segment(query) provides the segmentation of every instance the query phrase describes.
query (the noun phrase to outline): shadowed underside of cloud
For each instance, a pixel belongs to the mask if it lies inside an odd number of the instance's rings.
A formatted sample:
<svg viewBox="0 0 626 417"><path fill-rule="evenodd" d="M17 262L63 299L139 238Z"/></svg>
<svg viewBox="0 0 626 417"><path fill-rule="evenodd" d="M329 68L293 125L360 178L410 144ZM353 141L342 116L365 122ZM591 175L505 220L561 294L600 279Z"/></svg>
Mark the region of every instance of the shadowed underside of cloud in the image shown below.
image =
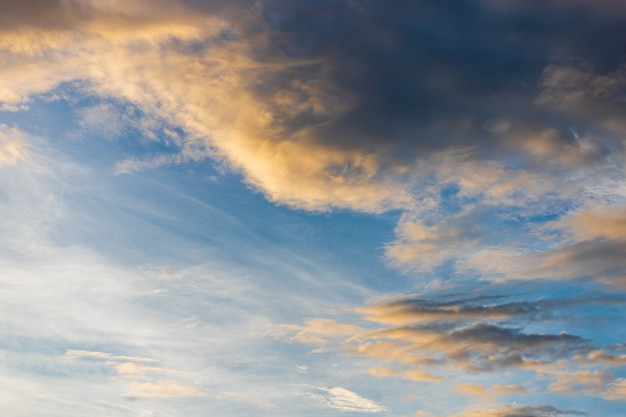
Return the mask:
<svg viewBox="0 0 626 417"><path fill-rule="evenodd" d="M553 312L577 306L600 304L609 305L618 305L626 303L626 299L619 296L602 296L598 295L568 299L547 299L512 301L505 301L506 296L479 296L472 298L456 298L449 301L414 298L404 298L386 303L357 308L356 311L362 314L370 321L383 324L406 325L428 322L439 321L470 322L474 320L501 320L523 318L528 321L534 321L550 319Z"/></svg>
<svg viewBox="0 0 626 417"><path fill-rule="evenodd" d="M283 326L281 336L295 335L288 340L320 346L315 352L340 349L354 355L367 357L392 365L379 366L371 369L370 374L380 377L395 377L411 381L447 384L450 371L457 376L466 373L475 375L494 372L527 372L535 375L535 381L550 381L548 391L557 394L581 393L616 401L623 381L611 375L626 366L626 355L622 355L623 345L597 346L594 341L562 331L537 333L527 332L522 329L540 322L544 327L563 320L567 323L575 314L575 309L602 306L624 306L624 297L594 296L566 299L541 299L534 301L508 301L503 296L481 296L472 298L456 298L449 301L405 298L355 309L376 326L356 326L325 319L326 326L320 326L321 320L311 320L301 326ZM462 393L481 397L487 402L501 396L527 393L524 387L513 385L495 385L457 384L453 388Z"/></svg>

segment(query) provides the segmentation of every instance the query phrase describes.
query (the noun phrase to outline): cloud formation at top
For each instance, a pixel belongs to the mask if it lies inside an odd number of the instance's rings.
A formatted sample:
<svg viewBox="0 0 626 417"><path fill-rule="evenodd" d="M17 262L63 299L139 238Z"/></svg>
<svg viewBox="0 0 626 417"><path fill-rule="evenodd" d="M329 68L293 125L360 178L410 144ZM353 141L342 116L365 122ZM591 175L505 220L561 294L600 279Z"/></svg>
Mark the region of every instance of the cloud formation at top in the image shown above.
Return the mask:
<svg viewBox="0 0 626 417"><path fill-rule="evenodd" d="M127 2L3 2L4 33L2 42L4 106L26 103L31 96L48 92L63 83L80 81L80 88L135 106L185 130L180 152L188 158L210 155L223 158L274 201L313 210L342 206L370 212L418 204L411 192L433 168L431 158L452 150L473 149L469 162L490 160L492 175L481 184L470 183L460 191L471 194L481 193L505 180L509 168L568 169L603 163L608 155L621 150L624 130L620 116L625 82L619 43L613 42L624 15L605 11L608 3L578 2L574 4L552 1L541 7L523 6L498 7L491 2L420 1L389 4L362 2L358 8L335 2L280 2L204 6L177 2L149 3L137 1ZM457 164L457 155L444 163ZM450 182L462 180L451 173ZM579 33L583 23L589 33Z"/></svg>
<svg viewBox="0 0 626 417"><path fill-rule="evenodd" d="M623 176L625 127L623 118L626 77L622 43L624 12L619 2L545 2L540 5L517 2L466 1L374 2L247 2L202 4L195 2L73 2L3 2L1 97L3 109L20 110L36 97L58 98L66 88L110 102L144 117L136 126L143 135L171 146L171 153L136 156L118 163L120 173L211 158L242 174L246 182L274 202L313 211L343 208L376 213L392 209L404 210L393 241L387 247L388 262L403 271L423 273L452 262L457 270L479 274L490 279L566 279L590 278L623 287L624 272L621 266L623 235L579 240L566 247L556 244L539 256L508 251L514 247L532 251L545 244L527 237L536 235L531 222L512 228L510 218L557 217L568 211L600 209L622 213L626 192L610 185ZM496 257L512 267L503 273L484 259L492 259L495 229L511 229L498 233ZM110 104L95 106L87 120L110 117ZM585 258L583 267L562 268L565 262ZM518 228L525 228L525 242L519 238Z"/></svg>

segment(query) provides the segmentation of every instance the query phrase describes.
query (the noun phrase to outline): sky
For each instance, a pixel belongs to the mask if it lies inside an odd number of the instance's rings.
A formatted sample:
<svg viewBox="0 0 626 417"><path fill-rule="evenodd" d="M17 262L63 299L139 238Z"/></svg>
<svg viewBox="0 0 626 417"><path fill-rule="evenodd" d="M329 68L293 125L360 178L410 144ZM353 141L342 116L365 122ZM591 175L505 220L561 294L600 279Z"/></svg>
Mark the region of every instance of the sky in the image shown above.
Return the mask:
<svg viewBox="0 0 626 417"><path fill-rule="evenodd" d="M623 0L211 0L0 0L0 408L7 417L383 416L394 417L623 417L626 412L626 4Z"/></svg>

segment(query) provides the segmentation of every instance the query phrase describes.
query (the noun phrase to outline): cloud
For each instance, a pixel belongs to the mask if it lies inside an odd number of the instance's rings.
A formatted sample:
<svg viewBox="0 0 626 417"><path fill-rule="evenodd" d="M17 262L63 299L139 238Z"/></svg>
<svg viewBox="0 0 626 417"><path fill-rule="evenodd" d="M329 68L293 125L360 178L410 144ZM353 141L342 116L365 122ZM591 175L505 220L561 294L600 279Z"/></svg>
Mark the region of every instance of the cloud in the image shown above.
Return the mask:
<svg viewBox="0 0 626 417"><path fill-rule="evenodd" d="M27 154L27 150L26 145L23 139L23 133L16 127L11 127L11 128L4 124L0 124L0 167L7 165L12 165L25 158Z"/></svg>
<svg viewBox="0 0 626 417"><path fill-rule="evenodd" d="M578 372L564 371L555 371L550 374L557 379L548 386L549 390L553 392L560 393L576 394L581 392L587 395L596 395L603 390L604 386L613 379L608 375L599 371L592 371L587 370Z"/></svg>
<svg viewBox="0 0 626 417"><path fill-rule="evenodd" d="M551 363L563 357L569 357L585 345L585 339L562 332L558 334L541 334L525 333L517 329L484 322L475 322L468 325L461 323L426 324L378 329L354 334L327 334L326 338L312 337L300 338L299 342L315 344L321 342L325 347L328 338L333 337L343 341L345 349L352 354L393 361L412 366L434 366L475 372L479 371L486 372L495 370L512 368L531 369L545 363ZM418 368L419 372L415 373L415 377L438 379ZM412 375L404 370L396 373L410 379ZM377 370L373 373L385 375L390 371L381 372ZM303 334L309 333L298 329Z"/></svg>
<svg viewBox="0 0 626 417"><path fill-rule="evenodd" d="M483 402L491 402L495 400L495 397L512 394L524 394L526 391L523 387L514 385L502 385L496 384L493 386L489 387L473 384L460 384L453 387L456 390L460 392L481 398Z"/></svg>
<svg viewBox="0 0 626 417"><path fill-rule="evenodd" d="M50 3L40 9L30 2L7 8L13 27L5 46L5 55L22 70L17 74L11 64L4 70L6 89L21 97L44 92L65 81L86 80L83 88L136 105L143 111L181 127L188 135L180 145L182 153L207 156L206 147L245 175L247 181L276 202L313 210L344 207L373 212L407 206L414 201L404 183L408 171L415 168L415 161L436 151L475 144L480 158L494 156L492 146L526 152L525 140L502 136L503 129L483 128L507 119L513 105L527 120L523 124L540 125L547 123L532 113L535 97L524 85L534 82L549 53L541 44L544 39L530 39L536 52L504 36L481 37L480 26L470 25L461 33L455 25L433 26L432 21L451 22L462 9L495 23L494 30L504 33L519 30L525 37L523 19L540 19L535 15L492 15L478 3L464 2L459 10L434 2L400 5L404 17L391 27L385 19L398 8L370 3L359 14L351 7L298 4L299 8L317 13L291 13L295 8L273 1L260 9L240 9L237 23L179 2L167 2L159 9L139 0L124 6L91 2ZM576 141L557 132L551 136L554 155ZM328 35L306 36L296 28L318 26L324 18ZM550 11L547 19L568 28L569 17ZM281 14L282 24L272 27L268 11ZM358 30L358 40L340 35L347 30ZM279 42L287 42L287 56L278 49ZM558 35L548 30L538 36L549 39ZM192 42L196 42L193 56L186 53ZM47 73L40 64L45 62L55 71ZM542 131L561 131L557 127L547 126ZM230 41L223 37L224 31L232 34ZM416 40L421 40L420 50L415 50ZM505 82L515 76L516 83ZM72 54L80 49L80 58Z"/></svg>
<svg viewBox="0 0 626 417"><path fill-rule="evenodd" d="M622 288L626 285L626 270L623 265L625 235L623 221L624 210L622 206L613 207L596 205L566 214L557 220L540 226L541 230L560 234L561 238L554 243L548 245L541 251L513 251L506 248L494 249L484 249L476 251L461 262L461 270L479 273L487 278L499 281L511 279L523 280L528 279L570 280L591 279Z"/></svg>
<svg viewBox="0 0 626 417"><path fill-rule="evenodd" d="M376 367L369 370L369 374L379 377L400 377L407 380L417 382L432 382L437 383L442 382L445 378L433 375L425 371L418 369L396 369L381 367Z"/></svg>
<svg viewBox="0 0 626 417"><path fill-rule="evenodd" d="M449 326L428 326L400 327L373 331L364 336L355 337L358 343L347 344L348 351L354 354L389 360L396 360L402 363L426 366L442 366L447 369L456 369L473 372L487 372L501 369L532 368L546 362L552 362L575 351L582 346L584 341L579 337L565 333L555 334L528 334L515 329L491 324L478 322L468 326L453 327Z"/></svg>
<svg viewBox="0 0 626 417"><path fill-rule="evenodd" d="M151 363L158 362L158 360L150 358L138 357L119 355L112 355L111 353L95 351L69 349L65 353L64 357L75 359L85 358L102 359L120 361L129 361Z"/></svg>
<svg viewBox="0 0 626 417"><path fill-rule="evenodd" d="M539 103L558 108L560 110L575 117L579 122L591 120L608 133L614 135L623 140L623 136L626 131L626 125L619 116L623 108L624 92L626 88L626 67L622 65L610 72L599 73L593 69L593 63L577 67L548 66L544 71L543 90L538 99Z"/></svg>
<svg viewBox="0 0 626 417"><path fill-rule="evenodd" d="M574 307L602 303L619 305L626 301L620 296L607 296L597 295L597 296L568 299L554 299L544 298L536 300L506 301L507 296L477 296L473 298L453 298L449 300L439 300L423 298L408 298L400 296L395 300L354 309L365 316L368 320L376 323L394 325L407 325L431 322L469 322L477 320L500 320L520 318L531 321L547 319L552 312Z"/></svg>
<svg viewBox="0 0 626 417"><path fill-rule="evenodd" d="M622 378L618 378L611 382L601 394L600 396L605 399L613 401L625 401L626 397L626 379Z"/></svg>
<svg viewBox="0 0 626 417"><path fill-rule="evenodd" d="M5 1L0 4L0 110L24 119L24 124L35 124L33 114L19 114L38 100L62 100L74 107L78 135L114 138L140 135L160 146L123 158L112 167L119 174L212 159L221 169L234 171L271 202L314 212L347 209L399 217L394 239L383 244L386 260L416 280L567 280L587 289L588 280L624 288L624 6L615 1L441 1L385 2ZM170 381L173 374L150 360L99 352L109 341L142 347L147 337L165 350L172 339L191 347L195 355L229 356L238 337L255 351L258 340L251 336L260 323L268 324L262 299L273 299L250 279L215 279L215 267L205 265L187 273L201 278L160 282L162 293L142 281L141 272L106 266L80 248L56 248L44 238L53 219L66 218L65 224L81 222L64 211L69 178L83 179L86 170L29 160L35 140L10 127L0 127L0 161L13 211L1 211L9 232L2 237L14 282L23 282L24 274L15 272L17 264L28 273L29 294L14 289L8 307L19 305L24 323L52 317L72 345L95 350L67 350L66 359L106 364L138 397L178 396L205 392L187 381ZM571 369L580 387L592 385L605 369L623 365L622 354L562 329L570 322L551 321L569 300L403 299L357 310L359 321L316 319L280 327L275 334L293 341L331 350L338 346L364 359L386 364L371 374L446 385L449 372L529 371L569 361L585 369ZM344 388L321 388L327 404L339 409L383 410ZM162 231L128 228L147 242L164 242L176 255L197 253L197 245L177 245L181 241ZM551 416L566 413L550 407L496 409L494 416ZM177 314L162 312L143 296L139 301L128 294L167 294ZM621 391L621 381L605 381L593 394L614 399ZM85 194L99 207L100 221L120 211L102 203L108 197ZM311 301L300 293L274 308L310 307ZM199 354L195 334L224 334ZM336 275L316 268L315 281L331 282ZM44 340L60 333L56 327L36 327ZM108 228L90 221L74 236ZM135 263L138 250L130 244L118 250ZM554 391L567 391L559 374L550 373ZM100 245L116 246L115 233L99 235ZM263 265L290 269L275 254ZM101 308L103 299L121 301L115 311ZM60 311L43 299L49 296L67 308ZM23 335L29 327L15 324L15 334ZM154 330L169 318L167 333ZM53 291L41 277L62 285Z"/></svg>
<svg viewBox="0 0 626 417"><path fill-rule="evenodd" d="M206 395L198 387L181 381L162 381L161 377L176 375L180 378L186 373L151 365L160 361L150 358L145 358L120 355L115 355L105 352L69 349L63 356L70 359L100 359L120 377L119 381L127 387L127 391L125 395L127 399L152 398L195 397Z"/></svg>
<svg viewBox="0 0 626 417"><path fill-rule="evenodd" d="M456 417L551 417L573 415L587 415L584 413L567 410L561 410L549 405L537 406L538 407L526 406L510 405L490 409L474 410L468 410L453 416Z"/></svg>
<svg viewBox="0 0 626 417"><path fill-rule="evenodd" d="M339 337L346 337L356 335L367 330L355 325L342 323L329 319L310 319L303 325L281 324L273 334L278 337L287 337L287 340L303 343L309 343L313 344L324 345L328 342Z"/></svg>
<svg viewBox="0 0 626 417"><path fill-rule="evenodd" d="M485 401L493 401L499 397L515 394L525 394L527 387L519 385L519 379L511 379L511 383L493 384L487 377L495 372L515 376L525 373L524 380L529 381L528 373L534 375L535 383L546 385L546 391L560 395L576 392L595 397L602 397L612 382L611 372L619 370L625 363L620 353L622 345L600 347L595 341L564 331L553 331L555 327L567 328L576 319L578 312L605 306L623 306L624 298L598 295L566 299L548 299L509 301L508 296L479 294L473 297L441 296L433 300L401 297L354 309L371 324L359 327L351 335L348 327L343 327L346 331L337 333L327 332L324 339L307 337L294 341L322 346L325 351L345 351L357 357L365 357L380 365L369 368L369 374L381 378L393 378L431 384L441 384L467 394L481 397ZM457 379L467 375L481 376L486 383L476 384L474 379L462 383ZM308 335L307 325L284 329ZM553 330L540 332L528 331L538 325ZM333 321L333 328L340 327ZM306 323L317 323L311 319Z"/></svg>
<svg viewBox="0 0 626 417"><path fill-rule="evenodd" d="M133 155L117 162L115 171L121 174L212 159L220 166L240 173L247 184L275 203L316 212L340 208L372 213L402 210L395 239L385 245L386 260L403 272L421 277L447 265L459 275L480 275L486 279L594 279L623 287L625 278L618 262L624 254L619 240L547 245L542 232L521 219L557 218L591 200L585 190L623 175L624 126L621 120L625 82L623 65L611 57L621 56L613 40L623 32L623 13L606 13L613 3L576 2L590 14L563 13L571 6L555 1L540 7L511 2L505 9L490 2L463 1L456 7L436 1L402 2L393 6L373 2L341 4L272 1L252 6L244 2L204 5L176 1L154 4L142 1L104 3L95 1L46 2L26 1L2 5L8 24L0 48L4 66L0 72L0 99L4 106L18 106L43 95L94 97L94 106L77 111L79 131L114 138L132 131L168 146L166 152ZM579 27L586 27L592 35L581 38ZM11 160L22 153L9 152Z"/></svg>
<svg viewBox="0 0 626 417"><path fill-rule="evenodd" d="M604 207L599 207L592 210L587 210L576 212L561 221L562 225L569 226L577 237L589 239L600 238L613 239L617 240L626 239L626 209L621 208L611 209Z"/></svg>
<svg viewBox="0 0 626 417"><path fill-rule="evenodd" d="M130 384L129 390L125 396L130 399L143 398L164 398L187 397L196 397L205 395L195 387L175 382L165 381L167 382L149 383L140 383L134 382Z"/></svg>
<svg viewBox="0 0 626 417"><path fill-rule="evenodd" d="M373 401L362 397L359 395L345 388L341 387L325 388L321 387L315 389L328 407L348 412L375 413L379 413L387 411L387 409Z"/></svg>

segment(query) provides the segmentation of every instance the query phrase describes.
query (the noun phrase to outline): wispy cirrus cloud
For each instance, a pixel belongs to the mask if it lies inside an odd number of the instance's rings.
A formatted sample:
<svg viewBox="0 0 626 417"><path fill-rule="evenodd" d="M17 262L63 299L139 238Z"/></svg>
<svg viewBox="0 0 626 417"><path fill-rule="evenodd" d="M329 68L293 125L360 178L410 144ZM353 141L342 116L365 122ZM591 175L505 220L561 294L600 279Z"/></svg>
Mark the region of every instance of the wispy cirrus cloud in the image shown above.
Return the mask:
<svg viewBox="0 0 626 417"><path fill-rule="evenodd" d="M387 409L373 401L362 397L359 395L345 388L340 387L325 388L321 387L316 389L317 394L321 397L328 407L347 412L372 413L379 413L387 411Z"/></svg>
<svg viewBox="0 0 626 417"><path fill-rule="evenodd" d="M120 379L120 383L127 387L126 399L150 398L197 397L207 395L200 388L181 379L185 373L153 365L159 360L148 358L140 358L122 355L116 355L106 352L79 350L70 349L66 351L64 357L72 359L87 359L104 360L105 366L111 368ZM178 380L171 379L177 376Z"/></svg>

